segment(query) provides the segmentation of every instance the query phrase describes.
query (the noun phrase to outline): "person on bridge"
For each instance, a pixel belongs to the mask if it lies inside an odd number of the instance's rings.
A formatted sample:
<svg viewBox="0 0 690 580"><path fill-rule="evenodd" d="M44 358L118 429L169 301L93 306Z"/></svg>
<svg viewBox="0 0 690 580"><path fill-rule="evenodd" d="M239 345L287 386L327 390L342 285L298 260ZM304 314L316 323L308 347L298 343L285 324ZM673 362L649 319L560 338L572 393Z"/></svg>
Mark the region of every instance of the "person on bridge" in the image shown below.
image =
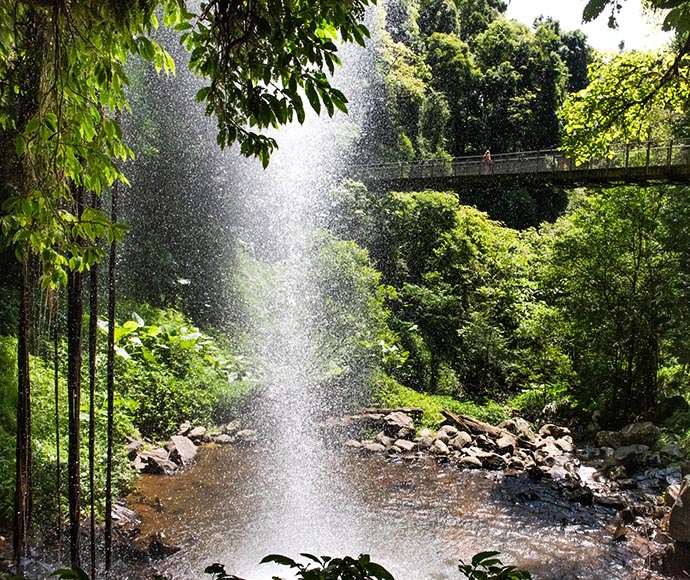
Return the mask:
<svg viewBox="0 0 690 580"><path fill-rule="evenodd" d="M491 172L491 165L492 161L490 151L491 150L487 149L484 154L482 160L482 174L486 175Z"/></svg>

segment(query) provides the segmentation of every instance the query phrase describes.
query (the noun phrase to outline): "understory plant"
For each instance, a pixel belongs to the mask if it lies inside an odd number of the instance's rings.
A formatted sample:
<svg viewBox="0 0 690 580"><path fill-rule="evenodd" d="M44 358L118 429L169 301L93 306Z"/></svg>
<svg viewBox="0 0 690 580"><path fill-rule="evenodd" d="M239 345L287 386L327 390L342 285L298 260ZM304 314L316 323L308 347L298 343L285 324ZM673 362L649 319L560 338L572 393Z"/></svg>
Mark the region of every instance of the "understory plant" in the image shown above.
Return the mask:
<svg viewBox="0 0 690 580"><path fill-rule="evenodd" d="M503 565L502 561L496 557L500 552L493 551L479 552L473 557L470 563L466 563L460 559L459 571L464 575L467 580L531 580L532 576L529 572L518 570L515 566L509 565Z"/></svg>

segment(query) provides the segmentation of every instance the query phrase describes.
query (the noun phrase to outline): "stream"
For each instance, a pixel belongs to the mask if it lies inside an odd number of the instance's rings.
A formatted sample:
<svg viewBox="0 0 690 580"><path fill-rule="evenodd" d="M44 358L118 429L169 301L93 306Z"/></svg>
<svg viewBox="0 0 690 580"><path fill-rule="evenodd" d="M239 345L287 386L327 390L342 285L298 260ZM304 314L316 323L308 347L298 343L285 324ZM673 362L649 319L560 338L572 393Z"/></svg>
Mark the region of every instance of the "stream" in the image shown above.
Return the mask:
<svg viewBox="0 0 690 580"><path fill-rule="evenodd" d="M252 580L289 575L289 569L258 564L262 558L272 552L295 558L302 552L334 556L370 554L373 560L387 567L398 580L462 580L457 568L459 558L468 561L477 551L500 550L504 564L514 564L541 579L650 579L663 578L647 569L644 559L625 543L612 541L616 511L598 506L587 507L561 499L548 480L536 482L491 471L467 471L439 464L432 459L397 460L322 449L323 472L304 498L296 498L294 489L280 485L280 476L272 467L285 464L269 450L257 445L249 448L224 447L203 449L194 467L171 476L144 475L127 501L140 519L141 538L158 531L182 550L154 563L157 571L171 579L203 578L204 567L217 561L225 565L227 572Z"/></svg>

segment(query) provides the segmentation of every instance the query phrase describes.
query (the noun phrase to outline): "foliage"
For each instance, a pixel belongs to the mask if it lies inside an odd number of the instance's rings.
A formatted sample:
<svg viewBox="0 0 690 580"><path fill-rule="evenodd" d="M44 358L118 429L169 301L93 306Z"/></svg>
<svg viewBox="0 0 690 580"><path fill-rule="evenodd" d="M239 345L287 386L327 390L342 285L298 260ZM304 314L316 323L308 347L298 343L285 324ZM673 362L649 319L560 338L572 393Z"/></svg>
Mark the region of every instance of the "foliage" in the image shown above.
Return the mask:
<svg viewBox="0 0 690 580"><path fill-rule="evenodd" d="M597 60L590 66L589 73L590 83L586 89L571 95L566 101L560 114L564 122L562 147L573 157L579 161L586 161L594 157L606 157L610 145L615 142L666 140L672 138L673 125L682 117L690 91L683 74L673 83L667 82L666 71L673 66L674 55L671 51L655 52L642 52L632 51Z"/></svg>
<svg viewBox="0 0 690 580"><path fill-rule="evenodd" d="M459 567L460 572L469 580L531 580L532 576L529 572L519 570L514 566L504 566L499 558L495 558L500 552L490 551L477 553L468 564L461 560Z"/></svg>
<svg viewBox="0 0 690 580"><path fill-rule="evenodd" d="M492 424L497 424L508 418L506 407L488 399L478 402L467 400L459 400L450 396L427 394L405 386L383 373L379 373L374 377L375 399L378 404L385 407L417 407L423 410L421 421L422 426L436 428L443 418L440 412L444 408L459 414L464 414Z"/></svg>
<svg viewBox="0 0 690 580"><path fill-rule="evenodd" d="M236 355L224 349L212 338L198 329L181 313L173 309L160 310L144 307L141 311L149 320L148 324L137 312L115 329L116 351L118 358L118 386L123 402L129 406L132 420L143 435L156 437L166 437L185 420L201 424L228 421L250 389L248 362L240 355ZM99 325L103 332L107 332L107 324L100 320Z"/></svg>
<svg viewBox="0 0 690 580"><path fill-rule="evenodd" d="M624 421L632 413L643 414L651 410L657 399L660 368L674 364L685 348L683 328L687 320L685 289L688 275L685 245L680 241L687 233L690 222L675 188L620 187L594 192L575 201L572 212L558 221L550 232L550 246L546 256L543 285L551 294L549 301L560 310L562 323L559 333L565 338L580 385L575 392L577 399L587 407L604 406Z"/></svg>

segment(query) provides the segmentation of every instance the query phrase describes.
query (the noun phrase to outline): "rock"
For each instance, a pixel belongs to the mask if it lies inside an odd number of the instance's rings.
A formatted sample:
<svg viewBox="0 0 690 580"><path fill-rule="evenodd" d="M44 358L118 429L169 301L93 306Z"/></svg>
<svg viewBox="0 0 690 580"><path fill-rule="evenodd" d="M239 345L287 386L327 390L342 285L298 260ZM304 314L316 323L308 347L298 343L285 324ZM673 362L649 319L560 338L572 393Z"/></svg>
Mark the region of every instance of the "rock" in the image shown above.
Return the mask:
<svg viewBox="0 0 690 580"><path fill-rule="evenodd" d="M616 448L613 454L613 459L619 464L624 466L629 471L641 466L645 464L646 455L649 450L648 446L640 444L636 444Z"/></svg>
<svg viewBox="0 0 690 580"><path fill-rule="evenodd" d="M394 445L404 452L411 452L415 450L416 444L410 440L404 439L399 439L395 441Z"/></svg>
<svg viewBox="0 0 690 580"><path fill-rule="evenodd" d="M362 443L356 440L352 439L345 441L344 446L350 448L357 449L361 447L362 447Z"/></svg>
<svg viewBox="0 0 690 580"><path fill-rule="evenodd" d="M440 439L447 443L452 439L457 436L459 432L457 428L451 425L444 425L440 427L435 436L436 439Z"/></svg>
<svg viewBox="0 0 690 580"><path fill-rule="evenodd" d="M681 485L679 484L673 484L669 485L664 496L664 500L665 504L669 507L673 506L677 500L680 493Z"/></svg>
<svg viewBox="0 0 690 580"><path fill-rule="evenodd" d="M628 507L628 502L624 497L620 496L600 496L596 495L594 499L595 503L603 507L618 510L622 510Z"/></svg>
<svg viewBox="0 0 690 580"><path fill-rule="evenodd" d="M226 445L231 444L236 441L235 437L234 437L227 433L221 433L214 438L215 442L220 445Z"/></svg>
<svg viewBox="0 0 690 580"><path fill-rule="evenodd" d="M623 446L623 438L620 432L616 431L598 431L595 436L595 442L598 447L604 447L617 448Z"/></svg>
<svg viewBox="0 0 690 580"><path fill-rule="evenodd" d="M555 440L554 445L566 453L572 453L576 450L571 436L566 435Z"/></svg>
<svg viewBox="0 0 690 580"><path fill-rule="evenodd" d="M431 430L427 428L424 428L419 431L418 436L419 437L428 437L433 438L433 434Z"/></svg>
<svg viewBox="0 0 690 580"><path fill-rule="evenodd" d="M372 442L367 443L363 443L360 448L363 451L370 453L380 453L385 452L386 448L383 444Z"/></svg>
<svg viewBox="0 0 690 580"><path fill-rule="evenodd" d="M185 436L191 431L192 427L191 423L188 421L184 421L180 426L178 429L177 435L181 435Z"/></svg>
<svg viewBox="0 0 690 580"><path fill-rule="evenodd" d="M483 464L478 458L473 455L465 455L460 457L458 461L458 466L462 468L475 469L479 469L483 468Z"/></svg>
<svg viewBox="0 0 690 580"><path fill-rule="evenodd" d="M513 435L509 433L505 433L495 441L495 445L497 453L501 454L505 454L514 455L517 445L517 438Z"/></svg>
<svg viewBox="0 0 690 580"><path fill-rule="evenodd" d="M493 451L497 448L494 440L484 434L481 434L476 437L475 441L475 445L481 448L481 449Z"/></svg>
<svg viewBox="0 0 690 580"><path fill-rule="evenodd" d="M556 424L544 424L539 430L538 434L543 438L549 437L553 437L553 439L558 439L565 436L570 436L571 434L570 430L567 428L555 425Z"/></svg>
<svg viewBox="0 0 690 580"><path fill-rule="evenodd" d="M171 441L173 445L169 458L171 460L184 466L191 464L195 459L197 452L196 446L190 438L176 435L171 437Z"/></svg>
<svg viewBox="0 0 690 580"><path fill-rule="evenodd" d="M142 470L144 473L157 474L167 474L176 471L177 466L174 462L170 461L168 452L162 448L161 448L150 451L144 451L140 452L135 460L135 464L143 465Z"/></svg>
<svg viewBox="0 0 690 580"><path fill-rule="evenodd" d="M646 445L649 447L655 447L660 434L660 429L650 422L640 422L627 425L620 431L623 441L623 446L637 444Z"/></svg>
<svg viewBox="0 0 690 580"><path fill-rule="evenodd" d="M669 443L659 450L660 455L664 460L672 462L681 461L685 456L679 444L677 443Z"/></svg>
<svg viewBox="0 0 690 580"><path fill-rule="evenodd" d="M496 453L490 453L481 460L484 467L488 469L497 470L505 469L507 465L506 460L503 456Z"/></svg>
<svg viewBox="0 0 690 580"><path fill-rule="evenodd" d="M250 429L244 429L237 432L236 435L237 441L240 443L248 444L256 442L257 434L256 430Z"/></svg>
<svg viewBox="0 0 690 580"><path fill-rule="evenodd" d="M464 448L472 443L472 439L470 435L464 431L460 431L449 443L449 446L454 449L459 450Z"/></svg>
<svg viewBox="0 0 690 580"><path fill-rule="evenodd" d="M386 435L395 438L407 438L414 434L415 430L413 420L410 416L398 411L385 415L384 420L384 431Z"/></svg>
<svg viewBox="0 0 690 580"><path fill-rule="evenodd" d="M188 438L194 441L201 441L205 437L207 430L204 426L199 426L192 429L187 435Z"/></svg>
<svg viewBox="0 0 690 580"><path fill-rule="evenodd" d="M426 450L431 448L434 442L431 436L424 436L416 438L416 442L420 450Z"/></svg>
<svg viewBox="0 0 690 580"><path fill-rule="evenodd" d="M524 419L517 417L501 422L498 427L507 431L526 441L534 442L536 438L536 435L532 429L530 423Z"/></svg>
<svg viewBox="0 0 690 580"><path fill-rule="evenodd" d="M221 426L220 431L224 434L232 435L241 430L241 425L238 420L234 420Z"/></svg>
<svg viewBox="0 0 690 580"><path fill-rule="evenodd" d="M429 450L432 454L439 455L447 455L451 452L448 447L442 440L436 439Z"/></svg>
<svg viewBox="0 0 690 580"><path fill-rule="evenodd" d="M390 447L394 442L396 440L384 434L384 432L379 432L376 437L375 440L386 447Z"/></svg>
<svg viewBox="0 0 690 580"><path fill-rule="evenodd" d="M175 545L168 541L162 532L155 532L147 536L148 544L148 551L152 559L160 559L178 552L181 548L179 546Z"/></svg>
<svg viewBox="0 0 690 580"><path fill-rule="evenodd" d="M135 459L136 455L144 444L144 441L141 439L128 438L128 442L126 446L126 451L129 459L131 460Z"/></svg>
<svg viewBox="0 0 690 580"><path fill-rule="evenodd" d="M668 534L675 540L679 542L690 543L690 476L686 476L683 480L678 496L671 510L669 521L669 525Z"/></svg>

